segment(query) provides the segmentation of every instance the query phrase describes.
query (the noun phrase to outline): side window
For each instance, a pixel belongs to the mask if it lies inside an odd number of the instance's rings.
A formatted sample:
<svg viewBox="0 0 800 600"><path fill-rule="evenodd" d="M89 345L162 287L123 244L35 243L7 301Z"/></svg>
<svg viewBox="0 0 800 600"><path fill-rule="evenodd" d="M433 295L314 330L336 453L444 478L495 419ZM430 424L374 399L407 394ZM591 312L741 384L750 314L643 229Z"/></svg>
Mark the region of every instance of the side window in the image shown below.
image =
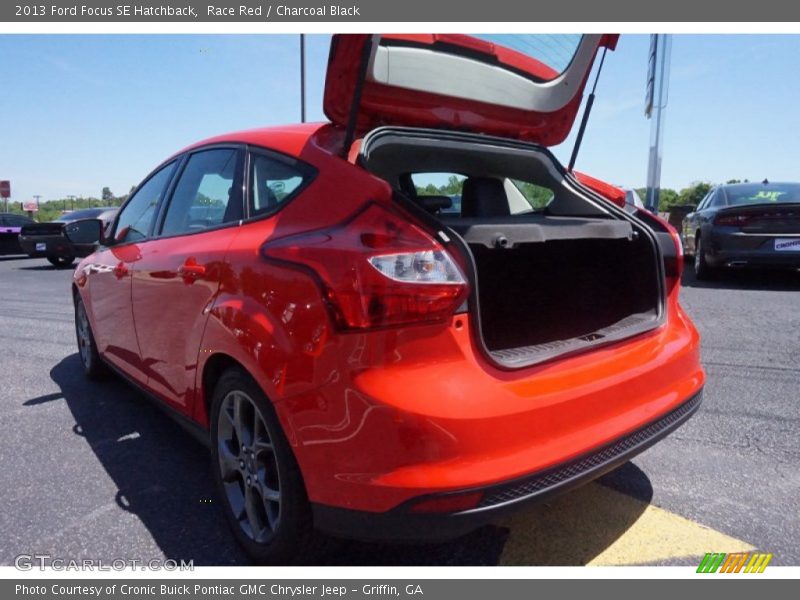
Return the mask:
<svg viewBox="0 0 800 600"><path fill-rule="evenodd" d="M140 187L121 211L115 228L115 242L120 243L135 242L146 238L156 213L156 209L170 179L175 166L174 161L158 171Z"/></svg>
<svg viewBox="0 0 800 600"><path fill-rule="evenodd" d="M242 152L237 149L219 148L195 152L191 155L179 179L167 209L161 231L161 235L172 235L195 232L227 223L239 221L243 218L242 188L240 175L241 171Z"/></svg>
<svg viewBox="0 0 800 600"><path fill-rule="evenodd" d="M270 213L297 193L303 185L311 179L312 171L309 167L289 159L284 160L255 152L251 156L249 177L250 195L248 200L250 217L257 216Z"/></svg>
<svg viewBox="0 0 800 600"><path fill-rule="evenodd" d="M726 200L722 191L718 190L713 193L713 197L712 197L706 207L720 207L726 205Z"/></svg>
<svg viewBox="0 0 800 600"><path fill-rule="evenodd" d="M711 191L699 202L696 209L695 208L695 212L703 211L706 207L710 198L714 192L712 191Z"/></svg>
<svg viewBox="0 0 800 600"><path fill-rule="evenodd" d="M15 227L20 227L32 223L27 218L15 215L5 215L5 225Z"/></svg>

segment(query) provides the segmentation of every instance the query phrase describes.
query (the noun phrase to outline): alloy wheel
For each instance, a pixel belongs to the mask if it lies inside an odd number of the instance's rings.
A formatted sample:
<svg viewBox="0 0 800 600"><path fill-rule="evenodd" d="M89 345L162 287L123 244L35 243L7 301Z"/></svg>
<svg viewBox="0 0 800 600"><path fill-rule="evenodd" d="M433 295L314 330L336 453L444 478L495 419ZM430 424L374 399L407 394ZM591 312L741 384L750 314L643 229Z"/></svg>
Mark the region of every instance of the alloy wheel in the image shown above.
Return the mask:
<svg viewBox="0 0 800 600"><path fill-rule="evenodd" d="M90 326L83 302L78 302L77 307L76 330L79 353L84 366L88 368L90 365L92 353L93 343Z"/></svg>
<svg viewBox="0 0 800 600"><path fill-rule="evenodd" d="M217 433L218 465L225 495L235 518L244 533L257 543L269 542L274 536L280 523L282 498L277 459L274 446L263 416L254 401L243 391L235 390L228 393L221 402Z"/></svg>

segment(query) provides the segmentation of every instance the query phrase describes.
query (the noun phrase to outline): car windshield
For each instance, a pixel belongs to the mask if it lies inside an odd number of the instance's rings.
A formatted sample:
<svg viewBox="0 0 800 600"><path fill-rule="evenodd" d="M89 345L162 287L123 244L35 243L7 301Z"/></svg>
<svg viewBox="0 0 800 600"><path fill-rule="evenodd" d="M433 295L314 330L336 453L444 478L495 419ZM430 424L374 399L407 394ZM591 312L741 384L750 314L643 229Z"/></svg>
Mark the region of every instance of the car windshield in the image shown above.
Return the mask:
<svg viewBox="0 0 800 600"><path fill-rule="evenodd" d="M67 222L84 219L98 218L106 209L98 208L93 208L89 209L84 209L71 212L63 215L56 219L54 221L63 222Z"/></svg>
<svg viewBox="0 0 800 600"><path fill-rule="evenodd" d="M783 203L800 203L800 183L776 183L772 184L747 184L731 186L725 189L725 193L728 206L736 206L752 204Z"/></svg>

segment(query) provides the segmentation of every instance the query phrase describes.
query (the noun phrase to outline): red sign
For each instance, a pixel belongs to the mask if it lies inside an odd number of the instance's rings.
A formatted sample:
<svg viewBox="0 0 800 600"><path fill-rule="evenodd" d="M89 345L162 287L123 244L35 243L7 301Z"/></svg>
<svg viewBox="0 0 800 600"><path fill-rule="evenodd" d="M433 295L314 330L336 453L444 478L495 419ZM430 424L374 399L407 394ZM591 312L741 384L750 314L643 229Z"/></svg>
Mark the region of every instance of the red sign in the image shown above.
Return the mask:
<svg viewBox="0 0 800 600"><path fill-rule="evenodd" d="M5 198L9 198L11 190L10 185L10 181L4 180L0 182L0 197Z"/></svg>
<svg viewBox="0 0 800 600"><path fill-rule="evenodd" d="M37 203L34 201L23 202L23 210L31 212L37 212L39 209Z"/></svg>

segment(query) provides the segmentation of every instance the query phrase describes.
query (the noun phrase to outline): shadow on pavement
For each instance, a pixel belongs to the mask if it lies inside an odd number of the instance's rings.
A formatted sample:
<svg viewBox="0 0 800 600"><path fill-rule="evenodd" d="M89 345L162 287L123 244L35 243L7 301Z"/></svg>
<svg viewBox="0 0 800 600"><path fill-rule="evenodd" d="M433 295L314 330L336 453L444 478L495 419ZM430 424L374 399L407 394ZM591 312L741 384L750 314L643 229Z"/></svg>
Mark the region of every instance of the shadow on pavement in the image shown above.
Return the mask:
<svg viewBox="0 0 800 600"><path fill-rule="evenodd" d="M24 254L16 254L14 255L0 255L0 262L12 261L26 259L30 258Z"/></svg>
<svg viewBox="0 0 800 600"><path fill-rule="evenodd" d="M49 375L63 392L26 400L26 407L58 400L63 396L75 420L74 433L83 437L118 488L116 501L120 509L136 514L167 558L193 560L195 565L251 564L230 533L213 491L207 451L143 395L114 376L103 382L88 382L83 375L79 357L75 353L54 366ZM647 476L630 462L600 481L640 501L594 505L585 490L600 486L594 484L521 512L500 524L488 526L454 541L436 544L379 544L333 539L328 551L316 561L321 565L486 565L509 564L583 564L604 550L636 521L653 495ZM589 527L580 526L587 518L596 525ZM515 539L512 550L506 547L511 535ZM581 549L578 553L564 548Z"/></svg>
<svg viewBox="0 0 800 600"><path fill-rule="evenodd" d="M51 265L49 264L45 264L34 266L26 266L18 267L18 270L25 271L58 271L56 270L66 271L72 269L72 267L68 268L61 268L61 269Z"/></svg>
<svg viewBox="0 0 800 600"><path fill-rule="evenodd" d="M217 565L250 564L229 532L220 508L215 502L207 451L179 426L139 392L116 377L100 382L90 382L85 379L78 354L72 354L51 369L50 376L59 387L75 420L74 433L83 437L118 488L116 500L121 509L136 514L167 558L189 560L194 558L195 565ZM33 405L48 401L46 397L30 399L24 404Z"/></svg>

